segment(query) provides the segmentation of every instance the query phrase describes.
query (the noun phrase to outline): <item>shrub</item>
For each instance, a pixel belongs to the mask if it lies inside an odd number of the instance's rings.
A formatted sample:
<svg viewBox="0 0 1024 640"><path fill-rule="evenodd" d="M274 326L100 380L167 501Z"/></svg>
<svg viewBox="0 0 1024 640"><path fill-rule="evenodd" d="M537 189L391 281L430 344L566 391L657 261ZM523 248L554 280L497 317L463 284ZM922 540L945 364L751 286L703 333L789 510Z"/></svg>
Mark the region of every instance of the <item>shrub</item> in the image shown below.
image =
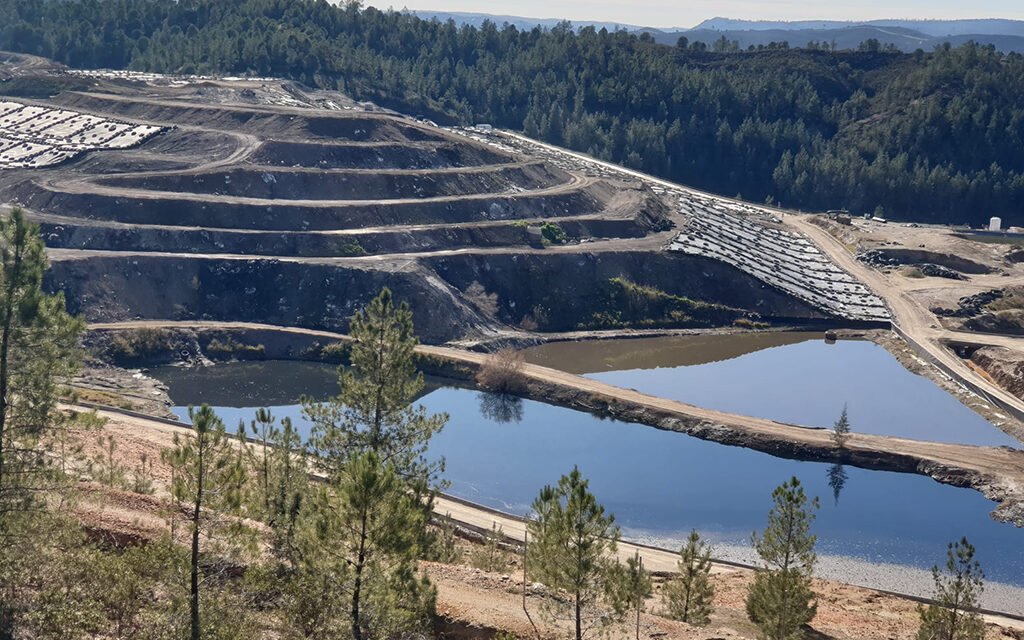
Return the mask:
<svg viewBox="0 0 1024 640"><path fill-rule="evenodd" d="M523 372L524 358L522 353L510 348L504 348L488 356L477 372L476 381L480 386L489 390L506 393L521 391L526 385L526 378Z"/></svg>
<svg viewBox="0 0 1024 640"><path fill-rule="evenodd" d="M492 293L488 294L483 286L479 282L475 281L469 285L464 293L464 297L483 314L492 318L496 316L498 309L497 298L497 294Z"/></svg>
<svg viewBox="0 0 1024 640"><path fill-rule="evenodd" d="M504 535L502 528L494 523L491 530L484 535L483 541L470 555L470 562L472 566L483 571L492 572L498 572L507 566L508 560L502 546Z"/></svg>
<svg viewBox="0 0 1024 640"><path fill-rule="evenodd" d="M206 351L211 355L224 356L253 355L262 355L265 351L264 345L260 344L253 345L245 344L229 336L225 341L215 338L210 341L206 347Z"/></svg>
<svg viewBox="0 0 1024 640"><path fill-rule="evenodd" d="M540 225L540 230L543 240L549 244L565 244L568 240L566 232L556 223L548 221Z"/></svg>
<svg viewBox="0 0 1024 640"><path fill-rule="evenodd" d="M350 345L344 342L331 342L323 347L320 352L320 356L325 360L333 362L343 362L348 360L350 353Z"/></svg>
<svg viewBox="0 0 1024 640"><path fill-rule="evenodd" d="M162 353L174 350L174 337L172 333L158 329L140 329L133 331L118 332L111 336L106 352L108 356L116 360L123 359L147 358Z"/></svg>
<svg viewBox="0 0 1024 640"><path fill-rule="evenodd" d="M357 239L353 238L347 238L339 243L336 247L336 250L341 257L355 257L364 255L367 253Z"/></svg>

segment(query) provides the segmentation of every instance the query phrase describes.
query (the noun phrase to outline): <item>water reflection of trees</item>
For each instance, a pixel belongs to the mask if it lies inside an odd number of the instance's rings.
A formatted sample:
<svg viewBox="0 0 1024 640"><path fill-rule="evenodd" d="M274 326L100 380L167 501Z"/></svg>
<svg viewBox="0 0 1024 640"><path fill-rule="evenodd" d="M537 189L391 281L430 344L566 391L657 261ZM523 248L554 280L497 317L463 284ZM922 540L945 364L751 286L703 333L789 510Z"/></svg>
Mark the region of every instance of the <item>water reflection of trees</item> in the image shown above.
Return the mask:
<svg viewBox="0 0 1024 640"><path fill-rule="evenodd" d="M842 464L834 464L827 471L828 484L832 488L835 504L838 505L839 498L842 491L845 486L848 476Z"/></svg>
<svg viewBox="0 0 1024 640"><path fill-rule="evenodd" d="M479 401L480 412L484 417L501 424L521 422L523 417L523 400L519 397L507 394L485 392L480 394Z"/></svg>

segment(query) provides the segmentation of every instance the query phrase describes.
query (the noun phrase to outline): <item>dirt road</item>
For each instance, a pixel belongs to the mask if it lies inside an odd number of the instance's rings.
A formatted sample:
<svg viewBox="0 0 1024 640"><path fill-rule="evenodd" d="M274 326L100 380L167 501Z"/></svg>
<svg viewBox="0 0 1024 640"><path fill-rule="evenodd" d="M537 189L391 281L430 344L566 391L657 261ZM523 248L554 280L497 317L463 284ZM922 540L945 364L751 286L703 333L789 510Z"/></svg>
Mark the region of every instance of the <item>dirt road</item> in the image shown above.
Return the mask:
<svg viewBox="0 0 1024 640"><path fill-rule="evenodd" d="M942 327L937 318L927 309L909 295L909 289L897 285L884 274L858 261L844 245L823 229L809 221L808 217L795 214L783 214L783 221L809 238L842 268L861 280L886 301L893 315L895 324L928 351L929 355L1002 402L1024 412L1024 401L991 382L966 365L962 360L949 350L945 343L951 341L982 346L1000 346L1019 351L1024 349L1024 338L948 330Z"/></svg>

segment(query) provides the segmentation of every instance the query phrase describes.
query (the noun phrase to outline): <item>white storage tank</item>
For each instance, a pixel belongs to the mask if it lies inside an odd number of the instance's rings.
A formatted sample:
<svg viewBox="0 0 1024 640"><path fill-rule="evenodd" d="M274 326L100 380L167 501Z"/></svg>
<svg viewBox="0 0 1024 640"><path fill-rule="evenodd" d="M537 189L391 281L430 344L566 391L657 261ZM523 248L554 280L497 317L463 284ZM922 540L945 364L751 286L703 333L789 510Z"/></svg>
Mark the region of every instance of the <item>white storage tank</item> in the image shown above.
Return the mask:
<svg viewBox="0 0 1024 640"><path fill-rule="evenodd" d="M1001 231L1001 218L997 217L993 217L990 219L989 230L992 231Z"/></svg>

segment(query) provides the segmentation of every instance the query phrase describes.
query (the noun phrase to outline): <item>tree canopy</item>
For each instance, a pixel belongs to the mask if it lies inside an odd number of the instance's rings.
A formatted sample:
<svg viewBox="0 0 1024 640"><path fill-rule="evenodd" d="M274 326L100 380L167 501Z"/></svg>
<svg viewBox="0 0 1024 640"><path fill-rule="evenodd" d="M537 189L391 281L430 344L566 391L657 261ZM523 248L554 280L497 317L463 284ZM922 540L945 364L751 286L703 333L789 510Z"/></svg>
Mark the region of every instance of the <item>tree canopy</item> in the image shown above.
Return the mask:
<svg viewBox="0 0 1024 640"><path fill-rule="evenodd" d="M347 3L339 7L322 0L182 0L172 3L149 0L0 0L0 48L47 56L76 67L129 68L156 72L254 74L294 79L414 113L461 122L488 122L703 189L799 208L870 212L881 206L891 217L908 217L935 222L980 223L997 214L1014 223L1024 202L1024 118L1024 57L973 44L908 54L863 47L859 52L778 47L755 51L664 46L632 33L563 26L525 31L488 22L477 28Z"/></svg>

